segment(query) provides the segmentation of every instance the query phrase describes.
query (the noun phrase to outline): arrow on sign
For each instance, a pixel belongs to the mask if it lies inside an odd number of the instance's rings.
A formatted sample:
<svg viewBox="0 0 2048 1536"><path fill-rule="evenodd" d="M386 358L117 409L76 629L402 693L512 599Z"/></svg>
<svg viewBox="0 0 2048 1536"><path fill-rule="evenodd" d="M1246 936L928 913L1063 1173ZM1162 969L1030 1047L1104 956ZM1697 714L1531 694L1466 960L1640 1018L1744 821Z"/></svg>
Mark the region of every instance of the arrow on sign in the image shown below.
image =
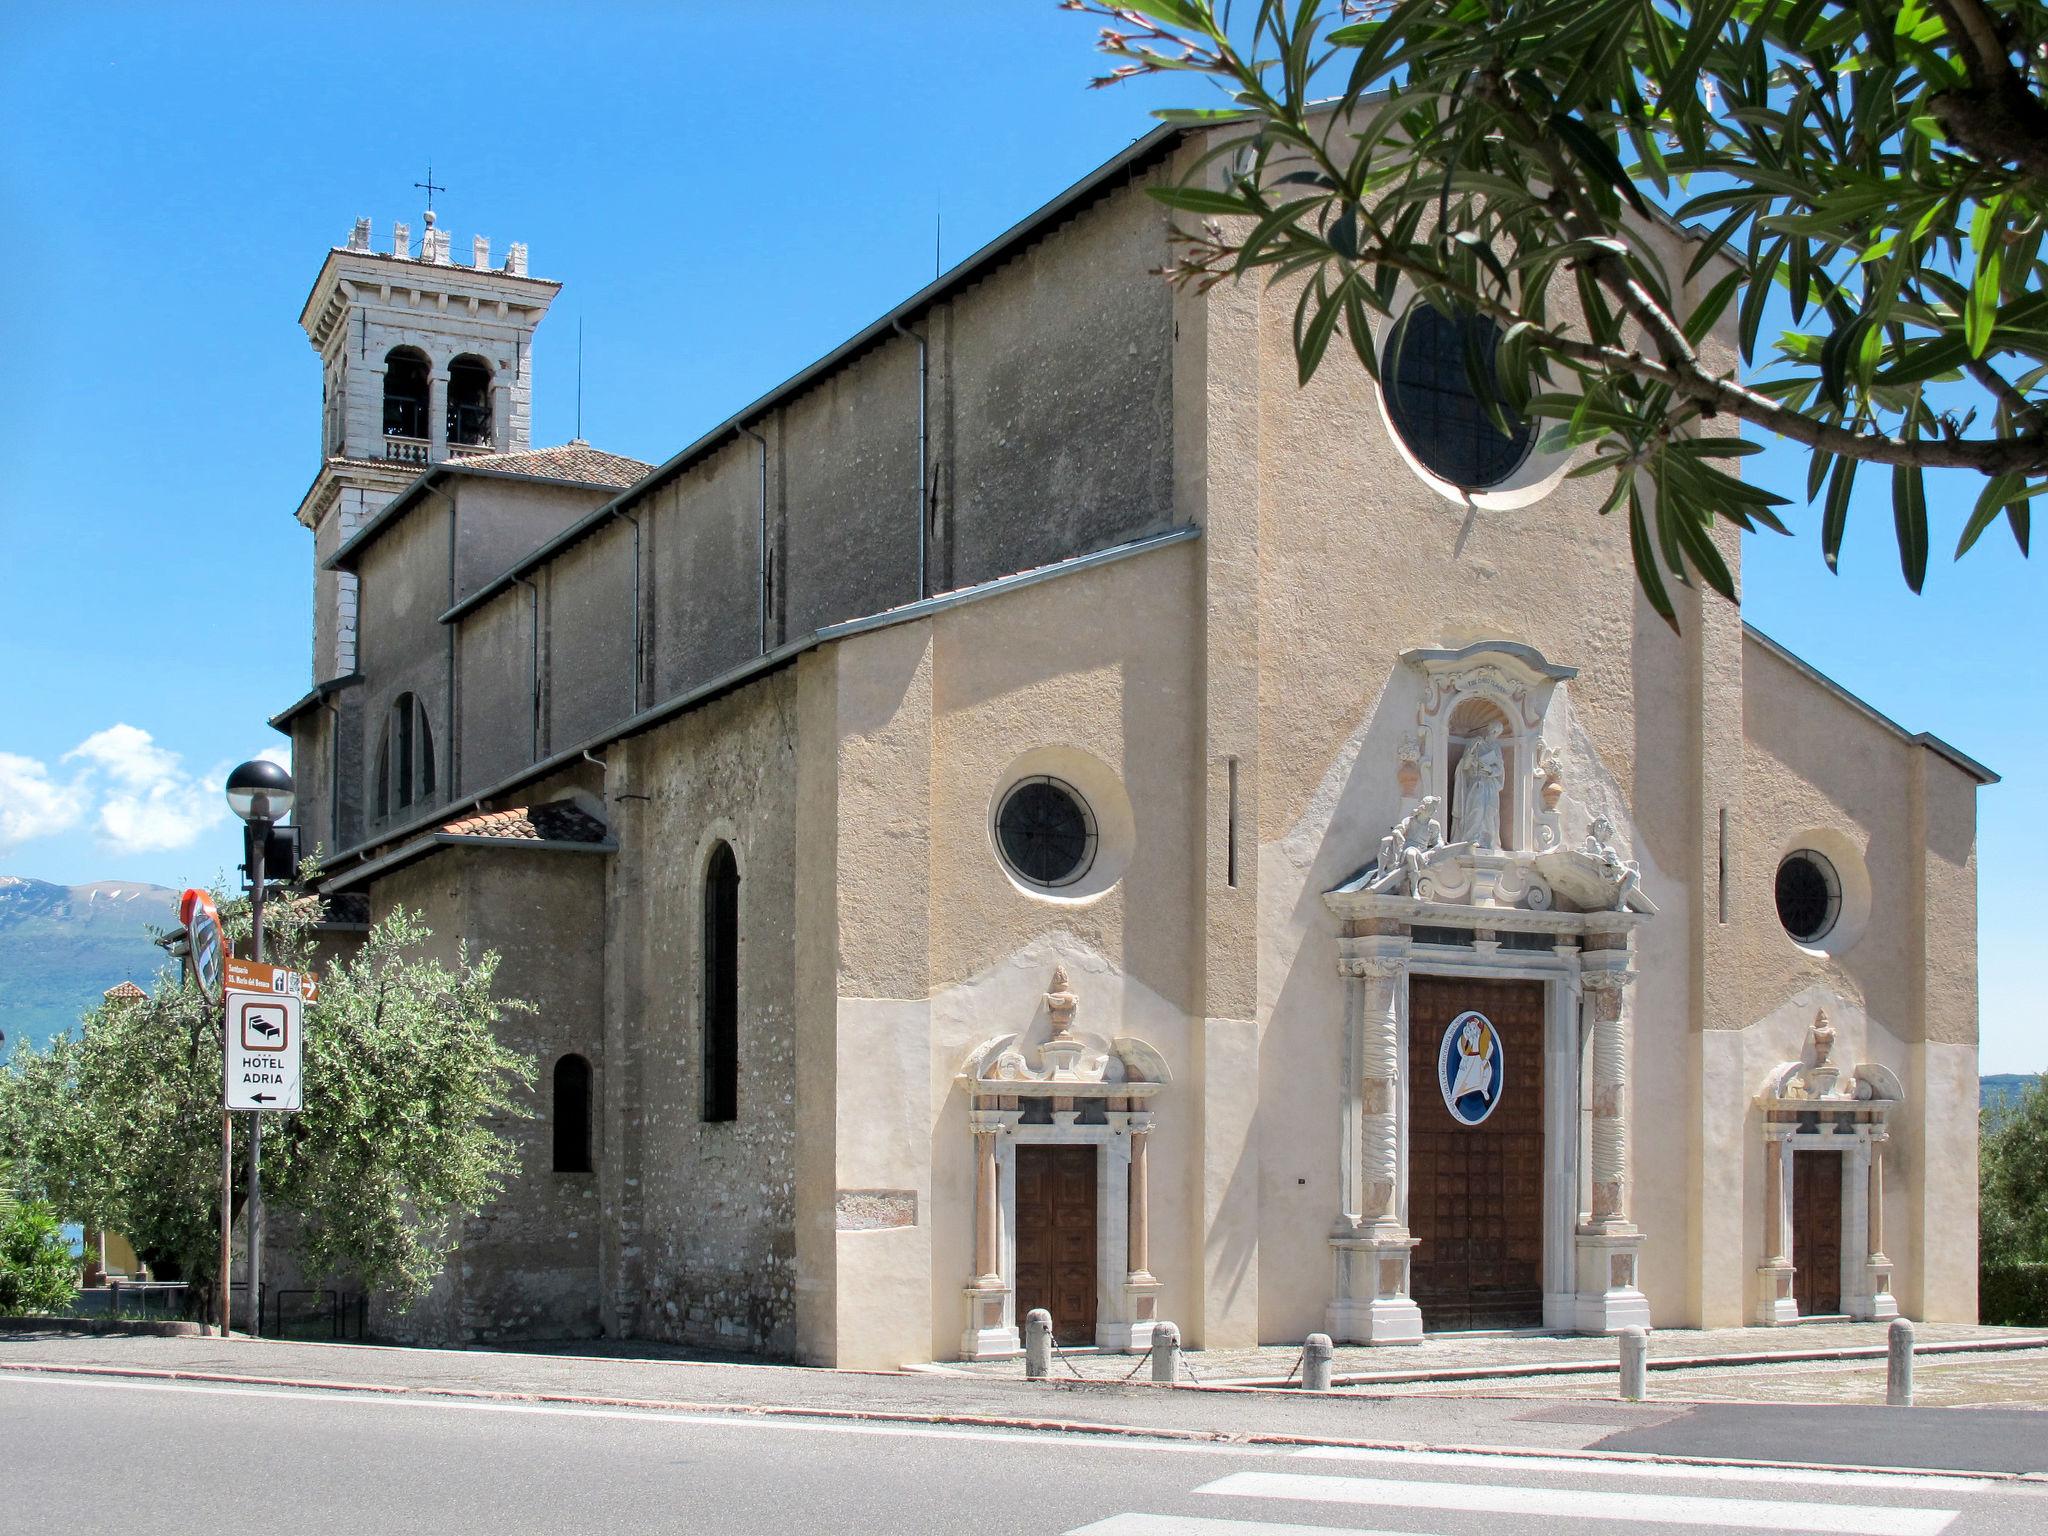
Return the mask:
<svg viewBox="0 0 2048 1536"><path fill-rule="evenodd" d="M266 1103L275 1101L276 1096L258 1093L251 1096L255 1103Z"/></svg>

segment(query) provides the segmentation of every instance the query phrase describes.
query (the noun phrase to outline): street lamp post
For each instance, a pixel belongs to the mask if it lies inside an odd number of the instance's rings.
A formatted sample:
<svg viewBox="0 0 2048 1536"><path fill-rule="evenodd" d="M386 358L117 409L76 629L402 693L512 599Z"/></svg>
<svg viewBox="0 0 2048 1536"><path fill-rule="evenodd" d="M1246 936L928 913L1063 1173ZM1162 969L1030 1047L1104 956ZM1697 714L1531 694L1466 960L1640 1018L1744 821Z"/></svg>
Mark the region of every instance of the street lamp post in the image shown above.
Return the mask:
<svg viewBox="0 0 2048 1536"><path fill-rule="evenodd" d="M279 763L259 758L240 765L229 774L225 789L230 808L245 822L246 866L251 889L252 960L263 962L265 882L265 856L271 828L290 814L294 799L293 778ZM264 1216L261 1189L261 1112L252 1112L248 1151L248 1280L252 1336L261 1336L261 1275Z"/></svg>

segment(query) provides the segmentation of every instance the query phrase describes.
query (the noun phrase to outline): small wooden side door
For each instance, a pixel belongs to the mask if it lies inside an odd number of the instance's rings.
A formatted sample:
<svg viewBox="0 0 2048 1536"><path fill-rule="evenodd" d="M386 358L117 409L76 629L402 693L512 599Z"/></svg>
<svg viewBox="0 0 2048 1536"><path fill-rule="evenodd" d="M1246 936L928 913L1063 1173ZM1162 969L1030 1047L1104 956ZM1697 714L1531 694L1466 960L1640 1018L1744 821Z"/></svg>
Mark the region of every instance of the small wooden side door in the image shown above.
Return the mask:
<svg viewBox="0 0 2048 1536"><path fill-rule="evenodd" d="M1052 1315L1055 1338L1064 1345L1092 1345L1095 1338L1097 1294L1097 1149L1091 1146L1019 1146L1016 1155L1016 1309L1019 1328L1030 1309L1044 1308Z"/></svg>
<svg viewBox="0 0 2048 1536"><path fill-rule="evenodd" d="M1794 1150L1793 1233L1794 1288L1800 1316L1830 1316L1841 1312L1841 1202L1843 1153L1837 1152Z"/></svg>

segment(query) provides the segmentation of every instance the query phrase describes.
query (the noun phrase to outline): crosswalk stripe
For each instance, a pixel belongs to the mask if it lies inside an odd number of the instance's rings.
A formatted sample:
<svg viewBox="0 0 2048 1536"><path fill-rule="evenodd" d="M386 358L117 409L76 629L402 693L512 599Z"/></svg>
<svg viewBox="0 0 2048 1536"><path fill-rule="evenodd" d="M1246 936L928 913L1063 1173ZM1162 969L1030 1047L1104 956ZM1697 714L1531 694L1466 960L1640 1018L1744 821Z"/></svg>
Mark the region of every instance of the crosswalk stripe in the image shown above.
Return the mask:
<svg viewBox="0 0 2048 1536"><path fill-rule="evenodd" d="M1065 1536L1416 1536L1416 1533L1329 1527L1268 1522L1134 1513L1120 1514L1067 1532Z"/></svg>
<svg viewBox="0 0 2048 1536"><path fill-rule="evenodd" d="M1289 1452L1290 1459L1335 1460L1392 1464L1420 1470L1435 1468L1479 1469L1503 1474L1556 1473L1574 1476L1649 1478L1725 1483L1786 1484L1812 1489L1857 1488L1902 1492L1935 1491L1967 1496L1983 1490L1985 1479L1922 1473L1890 1473L1784 1467L1740 1467L1642 1461L1606 1461L1589 1458L1472 1452L1382 1449L1338 1446L1312 1446Z"/></svg>
<svg viewBox="0 0 2048 1536"><path fill-rule="evenodd" d="M1242 1471L1196 1488L1201 1494L1543 1517L1610 1519L1644 1523L1829 1533L1839 1536L1936 1536L1956 1517L1954 1510L1844 1505L1578 1490L1492 1484L1471 1484Z"/></svg>

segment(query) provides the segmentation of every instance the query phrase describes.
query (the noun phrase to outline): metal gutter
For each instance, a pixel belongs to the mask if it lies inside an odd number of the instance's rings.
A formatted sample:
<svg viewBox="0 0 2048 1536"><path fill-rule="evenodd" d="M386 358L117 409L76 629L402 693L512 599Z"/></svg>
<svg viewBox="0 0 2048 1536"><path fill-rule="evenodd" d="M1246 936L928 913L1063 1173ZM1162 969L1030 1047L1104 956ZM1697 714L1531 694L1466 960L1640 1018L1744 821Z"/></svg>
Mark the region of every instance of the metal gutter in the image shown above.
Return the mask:
<svg viewBox="0 0 2048 1536"><path fill-rule="evenodd" d="M466 466L459 458L430 464L321 564L324 570L351 570L360 553L415 504L418 496L431 487L431 482L454 472L476 478L545 486L603 490L612 488L598 482Z"/></svg>
<svg viewBox="0 0 2048 1536"><path fill-rule="evenodd" d="M1870 719L1910 744L1922 746L1945 759L1986 786L2001 782L2001 776L1932 733L1910 731L1777 642L1745 620L1743 626L1745 637L1758 643L1762 648Z"/></svg>
<svg viewBox="0 0 2048 1536"><path fill-rule="evenodd" d="M604 505L539 548L511 570L485 586L443 618L445 623L493 596L514 580L610 520L618 507L646 495L740 433L745 425L795 396L860 353L892 336L899 324L986 276L986 271L1038 239L1048 229L1169 151L1189 129L1171 123L1151 130L1106 163L1015 224L845 342L710 429Z"/></svg>
<svg viewBox="0 0 2048 1536"><path fill-rule="evenodd" d="M496 800L528 782L569 768L610 743L636 735L778 669L823 644L858 634L927 618L968 603L1022 589L1074 573L1200 538L1200 526L1185 525L1168 531L867 616L824 627L737 666L661 704L648 709L479 790L465 791L437 809L334 855L337 860L360 857L368 850L416 832L450 815L450 807ZM322 881L322 889L332 888L338 879L356 880L359 871Z"/></svg>
<svg viewBox="0 0 2048 1536"><path fill-rule="evenodd" d="M362 682L362 674L352 673L320 683L284 710L268 719L267 723L282 734L290 735L289 724L296 716L337 693Z"/></svg>
<svg viewBox="0 0 2048 1536"><path fill-rule="evenodd" d="M438 832L413 840L381 858L369 861L346 873L323 881L320 888L323 894L347 889L415 861L445 847L472 847L505 848L547 852L604 854L617 853L619 844L611 838L595 843L558 840L476 836Z"/></svg>

